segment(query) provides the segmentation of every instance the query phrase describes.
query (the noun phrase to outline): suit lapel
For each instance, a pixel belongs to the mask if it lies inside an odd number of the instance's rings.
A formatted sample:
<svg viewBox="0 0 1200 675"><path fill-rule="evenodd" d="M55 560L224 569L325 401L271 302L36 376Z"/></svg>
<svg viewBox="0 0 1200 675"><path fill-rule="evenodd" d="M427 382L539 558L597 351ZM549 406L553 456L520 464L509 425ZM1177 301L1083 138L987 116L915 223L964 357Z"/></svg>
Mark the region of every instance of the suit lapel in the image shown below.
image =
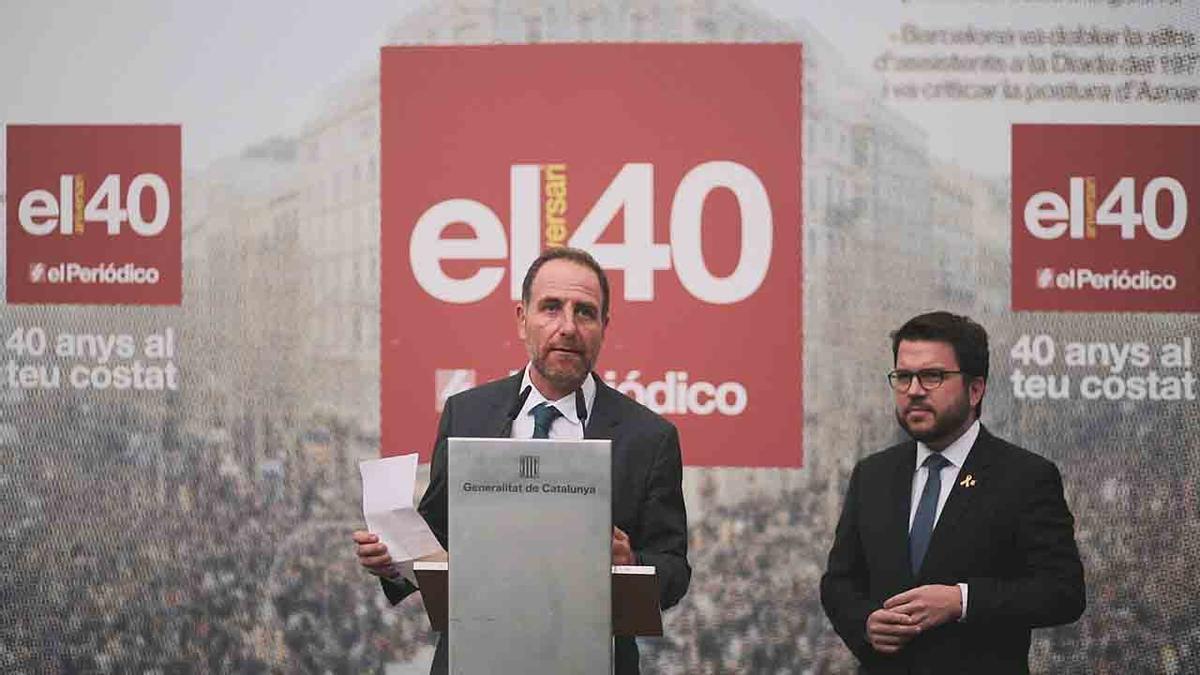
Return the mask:
<svg viewBox="0 0 1200 675"><path fill-rule="evenodd" d="M510 416L511 409L518 399L520 385L525 371L522 370L505 380L499 396L492 401L491 409L488 414L484 437L489 438L507 438L511 436L512 420Z"/></svg>
<svg viewBox="0 0 1200 675"><path fill-rule="evenodd" d="M981 425L979 434L958 476L932 534L922 571L936 569L935 564L944 549L948 551L956 537L956 529L963 516L969 512L974 496L979 489L978 482L985 478L990 460L988 449L991 436ZM974 485L964 485L970 480L976 481Z"/></svg>
<svg viewBox="0 0 1200 675"><path fill-rule="evenodd" d="M612 398L623 395L607 386L602 380L592 374L596 385L596 395L584 431L584 439L614 439L616 428L620 421L617 415L617 401Z"/></svg>
<svg viewBox="0 0 1200 675"><path fill-rule="evenodd" d="M894 520L888 531L895 533L896 537L887 548L895 556L893 562L903 581L902 587L907 588L911 586L912 574L908 550L909 515L911 508L913 475L915 470L916 454L916 442L907 443L892 477L889 496L890 504L888 512Z"/></svg>

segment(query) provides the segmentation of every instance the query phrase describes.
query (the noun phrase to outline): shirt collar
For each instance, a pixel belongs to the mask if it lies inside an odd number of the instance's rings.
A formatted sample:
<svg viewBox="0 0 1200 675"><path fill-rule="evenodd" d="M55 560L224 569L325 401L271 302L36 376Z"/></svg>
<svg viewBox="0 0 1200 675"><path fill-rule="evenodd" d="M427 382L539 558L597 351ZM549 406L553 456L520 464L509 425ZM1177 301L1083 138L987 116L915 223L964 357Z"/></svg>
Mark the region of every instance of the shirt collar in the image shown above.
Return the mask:
<svg viewBox="0 0 1200 675"><path fill-rule="evenodd" d="M534 407L543 402L547 402L559 409L565 419L573 425L581 425L576 406L574 392L555 401L549 401L532 382L530 375L531 363L525 367L521 384L518 391L523 391L527 385L531 388L530 393L523 406L519 416L529 415ZM594 377L589 372L580 388L583 394L585 407L588 417L591 417L597 389Z"/></svg>
<svg viewBox="0 0 1200 675"><path fill-rule="evenodd" d="M963 466L979 434L981 426L977 418L968 429L940 453L946 459L959 469ZM916 468L921 469L924 462L933 452L923 442L917 441Z"/></svg>

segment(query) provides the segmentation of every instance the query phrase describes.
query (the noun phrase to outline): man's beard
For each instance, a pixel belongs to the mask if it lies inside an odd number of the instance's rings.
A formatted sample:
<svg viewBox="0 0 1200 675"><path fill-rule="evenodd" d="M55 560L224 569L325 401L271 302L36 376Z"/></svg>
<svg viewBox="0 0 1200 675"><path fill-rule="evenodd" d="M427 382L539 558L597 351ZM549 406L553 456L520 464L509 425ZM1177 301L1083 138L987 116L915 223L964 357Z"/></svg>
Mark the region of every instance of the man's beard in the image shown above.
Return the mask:
<svg viewBox="0 0 1200 675"><path fill-rule="evenodd" d="M552 367L549 363L548 355L539 355L532 360L534 369L544 378L558 389L565 391L577 389L583 382L590 370L590 365L580 353L578 368Z"/></svg>
<svg viewBox="0 0 1200 675"><path fill-rule="evenodd" d="M897 407L895 414L898 423L910 437L927 445L937 445L941 442L949 443L954 440L950 435L956 435L964 425L971 413L971 406L969 398L959 404L949 408L939 414L935 414L929 406L917 406L917 409L925 410L929 414L934 415L934 425L926 430L914 431L907 422L905 412Z"/></svg>

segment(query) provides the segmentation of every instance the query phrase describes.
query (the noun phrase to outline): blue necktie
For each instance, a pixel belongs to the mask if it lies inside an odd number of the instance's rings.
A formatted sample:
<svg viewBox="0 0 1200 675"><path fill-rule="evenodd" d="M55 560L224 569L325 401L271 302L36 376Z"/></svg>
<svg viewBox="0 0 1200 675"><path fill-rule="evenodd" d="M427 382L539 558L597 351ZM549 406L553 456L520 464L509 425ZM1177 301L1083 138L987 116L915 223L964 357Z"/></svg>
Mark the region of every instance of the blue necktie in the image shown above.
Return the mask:
<svg viewBox="0 0 1200 675"><path fill-rule="evenodd" d="M941 469L950 464L949 460L936 453L926 458L922 465L928 469L928 477L920 498L909 537L909 550L911 567L914 576L918 574L929 545L935 522L938 501L941 489Z"/></svg>
<svg viewBox="0 0 1200 675"><path fill-rule="evenodd" d="M550 428L555 419L563 415L558 408L551 405L546 402L541 402L530 411L534 417L534 426L533 439L548 439Z"/></svg>

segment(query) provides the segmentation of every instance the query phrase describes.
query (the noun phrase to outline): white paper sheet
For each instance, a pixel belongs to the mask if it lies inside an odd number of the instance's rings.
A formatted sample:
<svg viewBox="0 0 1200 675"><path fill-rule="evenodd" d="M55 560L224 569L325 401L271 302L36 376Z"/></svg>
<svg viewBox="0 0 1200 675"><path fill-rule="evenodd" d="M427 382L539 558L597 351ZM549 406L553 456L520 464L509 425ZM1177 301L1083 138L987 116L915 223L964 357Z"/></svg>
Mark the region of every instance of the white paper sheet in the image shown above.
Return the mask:
<svg viewBox="0 0 1200 675"><path fill-rule="evenodd" d="M363 511L368 530L379 536L381 543L385 544L398 574L415 583L412 571L412 560L442 551L440 544L414 506L414 496L418 455L414 454L360 461L360 474L362 479Z"/></svg>

